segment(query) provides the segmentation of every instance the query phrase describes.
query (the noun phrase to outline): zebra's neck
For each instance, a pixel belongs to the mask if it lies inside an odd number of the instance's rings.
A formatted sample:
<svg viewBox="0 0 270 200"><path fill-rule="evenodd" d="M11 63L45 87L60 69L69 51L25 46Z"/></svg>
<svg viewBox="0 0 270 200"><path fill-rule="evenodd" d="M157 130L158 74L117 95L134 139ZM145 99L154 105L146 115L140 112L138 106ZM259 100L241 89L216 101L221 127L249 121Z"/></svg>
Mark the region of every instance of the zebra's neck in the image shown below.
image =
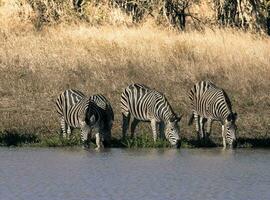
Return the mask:
<svg viewBox="0 0 270 200"><path fill-rule="evenodd" d="M171 107L167 102L165 103L164 104L163 110L162 108L159 116L164 123L166 124L170 122L170 119L174 118L175 116L174 112L173 112Z"/></svg>
<svg viewBox="0 0 270 200"><path fill-rule="evenodd" d="M87 98L85 98L81 101L83 105L82 109L84 110L85 113L87 111L89 104L90 100Z"/></svg>
<svg viewBox="0 0 270 200"><path fill-rule="evenodd" d="M226 109L218 111L221 113L219 113L220 119L223 123L225 123L228 117L228 116L232 114L232 112L229 108L228 110L228 106Z"/></svg>
<svg viewBox="0 0 270 200"><path fill-rule="evenodd" d="M212 113L211 115L217 120L222 121L224 123L229 115L232 113L231 107L226 100L226 98L224 98L224 95L222 91L218 91L215 97L214 101L211 101L209 111L206 111Z"/></svg>

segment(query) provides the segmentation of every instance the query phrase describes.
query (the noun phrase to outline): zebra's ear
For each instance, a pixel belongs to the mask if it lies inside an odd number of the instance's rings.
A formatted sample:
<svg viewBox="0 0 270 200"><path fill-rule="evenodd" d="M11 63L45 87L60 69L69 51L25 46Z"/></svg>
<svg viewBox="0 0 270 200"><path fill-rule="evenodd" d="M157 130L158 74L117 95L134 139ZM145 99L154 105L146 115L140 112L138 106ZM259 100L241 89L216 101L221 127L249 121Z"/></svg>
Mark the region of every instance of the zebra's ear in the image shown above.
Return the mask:
<svg viewBox="0 0 270 200"><path fill-rule="evenodd" d="M93 115L91 115L90 118L86 117L85 122L86 120L86 124L91 125L93 125L95 122L95 116Z"/></svg>
<svg viewBox="0 0 270 200"><path fill-rule="evenodd" d="M178 122L182 119L183 115L184 114L180 115L181 116L177 118L179 119Z"/></svg>
<svg viewBox="0 0 270 200"><path fill-rule="evenodd" d="M178 116L177 115L175 121L178 122L182 119L183 115L180 115L180 117Z"/></svg>
<svg viewBox="0 0 270 200"><path fill-rule="evenodd" d="M95 116L93 114L90 118L90 124L94 124L95 122Z"/></svg>
<svg viewBox="0 0 270 200"><path fill-rule="evenodd" d="M234 114L229 114L227 117L227 121L230 121L228 122L232 121L232 115Z"/></svg>
<svg viewBox="0 0 270 200"><path fill-rule="evenodd" d="M234 119L235 121L238 117L237 113L235 111L234 115Z"/></svg>
<svg viewBox="0 0 270 200"><path fill-rule="evenodd" d="M228 115L227 120L230 121L235 121L237 118L237 113L232 113Z"/></svg>

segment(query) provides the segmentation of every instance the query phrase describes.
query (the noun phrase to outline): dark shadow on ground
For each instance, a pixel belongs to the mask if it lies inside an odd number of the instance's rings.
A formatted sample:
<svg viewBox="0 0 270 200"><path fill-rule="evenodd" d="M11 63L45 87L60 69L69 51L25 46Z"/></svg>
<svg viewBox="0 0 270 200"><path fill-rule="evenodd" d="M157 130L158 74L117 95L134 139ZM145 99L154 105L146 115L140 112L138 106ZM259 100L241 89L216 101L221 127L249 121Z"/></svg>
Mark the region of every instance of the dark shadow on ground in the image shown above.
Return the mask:
<svg viewBox="0 0 270 200"><path fill-rule="evenodd" d="M270 148L270 138L238 138L237 143L237 147L240 148L249 148L247 147L251 148L255 147L266 148Z"/></svg>
<svg viewBox="0 0 270 200"><path fill-rule="evenodd" d="M203 140L193 139L189 139L185 138L183 139L182 140L182 146L185 147L185 146L188 147L200 148L203 147L209 148L210 147L217 147L218 145L209 138L207 138Z"/></svg>
<svg viewBox="0 0 270 200"><path fill-rule="evenodd" d="M30 133L25 133L19 132L15 130L10 130L8 131L6 130L0 134L0 144L3 146L19 146L23 144L27 144L38 143L39 141L39 139L37 135Z"/></svg>

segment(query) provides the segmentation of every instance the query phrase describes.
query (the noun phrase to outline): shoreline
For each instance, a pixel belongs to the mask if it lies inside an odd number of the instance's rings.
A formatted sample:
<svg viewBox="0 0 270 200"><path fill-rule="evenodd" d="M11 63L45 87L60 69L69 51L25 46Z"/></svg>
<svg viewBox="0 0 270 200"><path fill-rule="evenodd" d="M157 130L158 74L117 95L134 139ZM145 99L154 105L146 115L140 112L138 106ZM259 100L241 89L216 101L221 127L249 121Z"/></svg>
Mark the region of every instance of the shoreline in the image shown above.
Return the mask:
<svg viewBox="0 0 270 200"><path fill-rule="evenodd" d="M4 132L0 134L0 147L62 147L82 147L79 136L74 134L71 139L64 139L57 135L44 136L40 136L36 134L22 134L15 132ZM167 140L160 139L159 138L155 144L152 139L150 134L142 134L142 135L132 138L121 139L112 137L111 144L104 148L125 148L129 149L152 148L172 148ZM222 147L222 143L217 141L213 141L211 138L207 141L199 141L193 138L182 138L181 143L181 148L218 148ZM270 148L270 138L243 138L241 137L237 139L237 148ZM95 140L91 138L90 145L90 149L95 148Z"/></svg>

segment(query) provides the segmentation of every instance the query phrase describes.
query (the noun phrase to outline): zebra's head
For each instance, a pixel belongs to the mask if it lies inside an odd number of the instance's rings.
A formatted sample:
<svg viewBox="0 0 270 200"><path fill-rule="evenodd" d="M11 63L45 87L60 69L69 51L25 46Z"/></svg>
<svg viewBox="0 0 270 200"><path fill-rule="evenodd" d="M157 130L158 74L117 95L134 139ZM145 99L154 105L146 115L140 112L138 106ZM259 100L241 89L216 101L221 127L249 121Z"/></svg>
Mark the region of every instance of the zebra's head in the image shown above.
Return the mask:
<svg viewBox="0 0 270 200"><path fill-rule="evenodd" d="M169 139L170 144L179 148L181 144L180 137L179 138L180 129L178 124L180 121L182 116L180 117L174 116L176 117L171 118L165 125L165 136L168 141Z"/></svg>
<svg viewBox="0 0 270 200"><path fill-rule="evenodd" d="M94 126L96 122L96 118L94 114L92 114L92 115L87 113L87 115L85 119L86 124L90 127Z"/></svg>
<svg viewBox="0 0 270 200"><path fill-rule="evenodd" d="M104 121L99 119L101 117L99 116L95 113L91 112L91 109L88 109L89 112L86 113L86 116L85 121L87 125L91 128L97 127L100 131L100 138L102 142L103 146L104 144L104 142L106 138L106 136L108 133L106 132L104 126L105 128Z"/></svg>
<svg viewBox="0 0 270 200"><path fill-rule="evenodd" d="M236 143L236 133L237 127L235 123L235 122L237 118L237 113L232 113L230 114L229 114L225 122L226 140L227 138L228 143L231 147L235 147Z"/></svg>
<svg viewBox="0 0 270 200"><path fill-rule="evenodd" d="M113 124L114 119L113 117L113 113L107 112L109 111L100 110L100 114L99 129L103 137L103 142L105 146L109 146L111 142L111 132Z"/></svg>

